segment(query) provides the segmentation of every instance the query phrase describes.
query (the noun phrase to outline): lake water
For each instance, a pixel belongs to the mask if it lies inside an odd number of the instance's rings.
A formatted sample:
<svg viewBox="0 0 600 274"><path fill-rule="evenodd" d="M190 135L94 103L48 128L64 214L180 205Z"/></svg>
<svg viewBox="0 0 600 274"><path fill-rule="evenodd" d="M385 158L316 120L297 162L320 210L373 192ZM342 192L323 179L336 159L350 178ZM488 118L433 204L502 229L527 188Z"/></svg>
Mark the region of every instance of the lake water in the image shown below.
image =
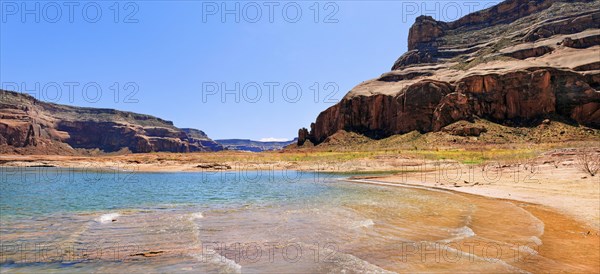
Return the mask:
<svg viewBox="0 0 600 274"><path fill-rule="evenodd" d="M290 171L262 171L175 173L143 173L45 168L2 168L0 186L0 241L0 271L6 272L133 272L290 273L306 272L339 273L440 271L499 272L520 272L534 268L536 264L557 265L537 253L544 230L544 223L521 207L509 202L470 197L449 192L358 184L346 182L336 175ZM534 265L524 259L536 258Z"/></svg>

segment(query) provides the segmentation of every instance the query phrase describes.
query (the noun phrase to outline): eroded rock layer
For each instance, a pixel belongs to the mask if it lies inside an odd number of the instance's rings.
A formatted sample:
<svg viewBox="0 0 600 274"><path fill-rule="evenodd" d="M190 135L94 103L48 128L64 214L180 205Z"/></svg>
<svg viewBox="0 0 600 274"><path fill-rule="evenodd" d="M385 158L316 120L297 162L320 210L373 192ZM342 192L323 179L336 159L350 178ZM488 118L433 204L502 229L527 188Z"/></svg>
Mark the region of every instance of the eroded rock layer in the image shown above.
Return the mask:
<svg viewBox="0 0 600 274"><path fill-rule="evenodd" d="M126 149L132 152L156 152L160 151L177 152L211 151L223 149L220 145L211 140L204 132L194 129L180 129L174 126L172 122L148 115L140 114L109 109L85 108L54 104L39 101L28 95L10 91L0 90L0 153L50 154L76 154L76 149L96 149L106 152L113 152Z"/></svg>
<svg viewBox="0 0 600 274"><path fill-rule="evenodd" d="M413 131L428 132L442 130L447 126L458 121L481 118L505 125L531 126L552 117L595 128L600 128L600 1L508 0L488 9L473 13L453 22L439 22L428 16L419 16L409 32L408 49L392 66L392 71L356 86L337 104L322 112L309 129L299 129L299 146L309 141L313 144L319 144L340 130L360 133L373 138L381 138Z"/></svg>

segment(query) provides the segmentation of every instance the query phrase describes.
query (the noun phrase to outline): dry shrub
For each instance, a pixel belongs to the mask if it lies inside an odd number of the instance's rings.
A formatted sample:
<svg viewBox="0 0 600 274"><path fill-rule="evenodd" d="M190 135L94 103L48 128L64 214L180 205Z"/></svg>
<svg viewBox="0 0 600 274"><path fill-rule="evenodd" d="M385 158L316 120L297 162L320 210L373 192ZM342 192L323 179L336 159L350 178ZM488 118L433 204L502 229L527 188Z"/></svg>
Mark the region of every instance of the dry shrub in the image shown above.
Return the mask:
<svg viewBox="0 0 600 274"><path fill-rule="evenodd" d="M583 149L577 156L576 163L578 168L583 171L593 176L597 175L600 170L600 153L593 149Z"/></svg>

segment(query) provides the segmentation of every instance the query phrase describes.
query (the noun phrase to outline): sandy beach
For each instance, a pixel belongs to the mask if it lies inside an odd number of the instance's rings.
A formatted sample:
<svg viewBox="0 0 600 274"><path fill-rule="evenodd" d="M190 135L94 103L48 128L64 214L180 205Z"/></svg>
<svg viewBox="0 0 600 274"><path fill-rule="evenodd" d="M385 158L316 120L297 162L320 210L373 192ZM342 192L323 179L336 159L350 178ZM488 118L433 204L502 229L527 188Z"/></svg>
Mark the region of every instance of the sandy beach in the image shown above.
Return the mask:
<svg viewBox="0 0 600 274"><path fill-rule="evenodd" d="M395 185L414 186L447 190L501 199L505 199L542 205L572 217L598 230L600 226L600 177L593 177L585 174L567 160L557 168L552 163L535 165L533 173L521 164L503 168L491 167L485 169L469 167L457 168L448 167L444 169L418 173L410 172L396 175L372 177L350 180L356 182L379 183L386 183L386 185Z"/></svg>
<svg viewBox="0 0 600 274"><path fill-rule="evenodd" d="M540 220L544 225L543 233L540 237L542 244L537 251L540 255L557 261L567 259L562 263L586 265L592 267L581 272L596 272L600 270L600 264L595 263L600 256L597 248L600 244L600 182L598 178L586 176L567 162L564 167L557 168L554 164L544 164L537 166L533 172L525 170L524 166L516 165L510 168L496 168L493 172L487 173L482 169L476 170L469 168L451 168L415 173L410 172L388 176L359 176L349 179L350 182L398 187L421 188L430 190L447 191L470 196L484 197L488 199L505 201L522 208ZM487 216L487 221L499 227L505 226L512 221ZM559 270L551 266L544 268L531 268L533 272L543 271L554 272ZM447 176L453 176L449 181ZM521 268L527 270L527 265Z"/></svg>

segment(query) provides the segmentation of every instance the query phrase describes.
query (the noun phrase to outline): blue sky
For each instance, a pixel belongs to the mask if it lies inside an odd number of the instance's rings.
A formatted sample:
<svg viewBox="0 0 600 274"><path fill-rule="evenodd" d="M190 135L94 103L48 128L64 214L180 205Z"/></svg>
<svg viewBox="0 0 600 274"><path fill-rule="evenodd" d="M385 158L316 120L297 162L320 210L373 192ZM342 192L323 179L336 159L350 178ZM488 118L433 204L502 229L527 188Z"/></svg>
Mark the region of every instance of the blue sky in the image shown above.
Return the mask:
<svg viewBox="0 0 600 274"><path fill-rule="evenodd" d="M71 105L118 109L154 115L174 122L176 126L202 129L213 139L236 138L262 139L267 138L294 138L299 128L309 126L319 113L339 100L353 87L362 81L376 77L389 70L394 61L406 51L408 30L417 15L426 14L445 21L454 20L470 11L490 7L490 1L342 1L334 2L298 1L294 2L204 1L150 1L128 2L103 1L91 2L2 1L1 5L0 38L0 82L3 88L29 93L42 100Z"/></svg>

